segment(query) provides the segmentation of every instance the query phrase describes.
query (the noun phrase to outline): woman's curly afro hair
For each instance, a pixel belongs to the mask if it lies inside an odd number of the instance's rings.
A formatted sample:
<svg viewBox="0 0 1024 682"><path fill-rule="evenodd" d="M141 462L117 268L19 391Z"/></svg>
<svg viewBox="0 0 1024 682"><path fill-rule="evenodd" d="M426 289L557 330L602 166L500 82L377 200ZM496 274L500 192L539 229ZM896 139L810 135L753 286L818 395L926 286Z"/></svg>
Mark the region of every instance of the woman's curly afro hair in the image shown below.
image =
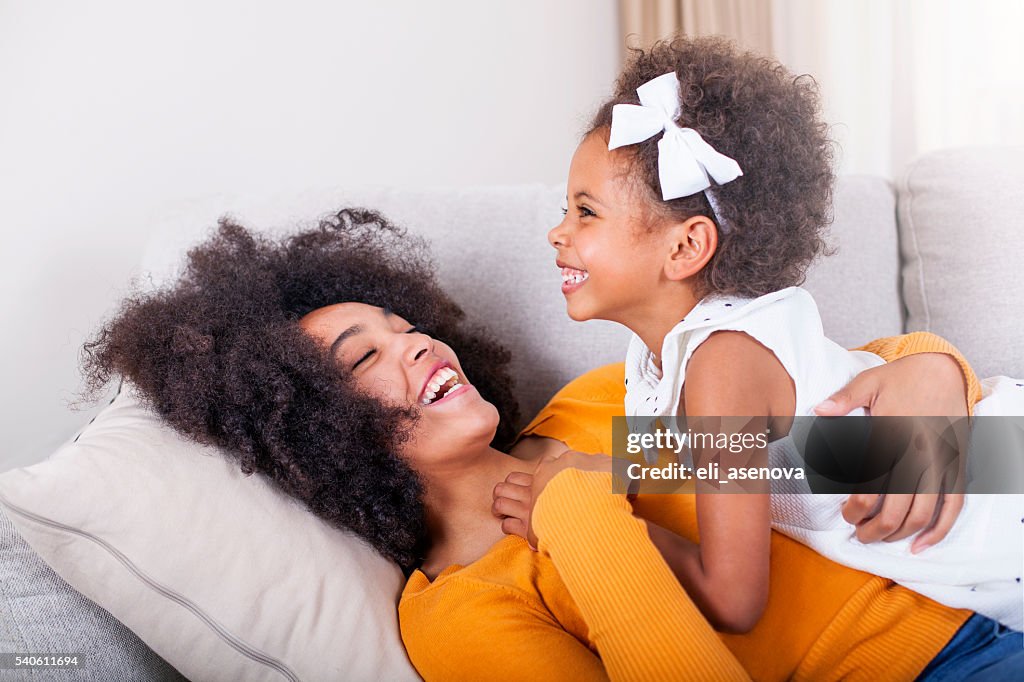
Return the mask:
<svg viewBox="0 0 1024 682"><path fill-rule="evenodd" d="M311 511L334 525L352 530L407 570L418 563L427 545L421 482L399 453L417 417L416 408L388 406L357 391L341 366L296 323L307 312L339 302L356 301L390 309L452 347L479 392L498 408L501 419L494 444L510 443L519 414L508 369L509 353L484 331L466 326L462 310L438 287L426 245L370 210L346 209L321 221L318 226L278 240L258 236L225 217L212 237L189 252L184 272L176 282L153 293L134 293L85 346L83 355L88 391L94 394L118 374L132 382L156 411L177 430L199 442L218 446L236 459L245 473L261 472L307 505Z"/></svg>
<svg viewBox="0 0 1024 682"><path fill-rule="evenodd" d="M722 220L731 229L719 232L719 247L701 274L698 287L703 295L715 293L755 296L802 283L808 266L826 247L821 233L831 219L833 175L833 143L821 118L817 84L808 76L793 77L779 62L737 48L725 38L677 38L654 44L648 51L635 49L617 82L613 96L600 107L586 134L609 129L615 104L639 104L636 88L665 73L675 72L680 82L680 126L695 129L714 149L737 160L744 174L730 183L712 187ZM628 170L657 217L682 220L698 215L715 216L704 193L663 202L658 175L658 136L621 149L628 154Z"/></svg>

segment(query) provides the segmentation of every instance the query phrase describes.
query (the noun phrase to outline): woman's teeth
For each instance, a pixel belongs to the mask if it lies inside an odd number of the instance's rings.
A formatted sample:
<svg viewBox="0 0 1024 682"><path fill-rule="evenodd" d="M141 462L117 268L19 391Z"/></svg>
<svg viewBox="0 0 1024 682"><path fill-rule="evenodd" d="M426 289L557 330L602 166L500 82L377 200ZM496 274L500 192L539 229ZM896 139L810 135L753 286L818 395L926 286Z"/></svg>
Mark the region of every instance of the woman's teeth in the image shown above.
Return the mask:
<svg viewBox="0 0 1024 682"><path fill-rule="evenodd" d="M578 284L589 279L589 273L586 271L568 267L563 267L561 270L563 284Z"/></svg>
<svg viewBox="0 0 1024 682"><path fill-rule="evenodd" d="M453 390L461 386L457 373L449 367L443 367L434 374L428 382L426 389L421 400L422 405L427 405L441 399Z"/></svg>

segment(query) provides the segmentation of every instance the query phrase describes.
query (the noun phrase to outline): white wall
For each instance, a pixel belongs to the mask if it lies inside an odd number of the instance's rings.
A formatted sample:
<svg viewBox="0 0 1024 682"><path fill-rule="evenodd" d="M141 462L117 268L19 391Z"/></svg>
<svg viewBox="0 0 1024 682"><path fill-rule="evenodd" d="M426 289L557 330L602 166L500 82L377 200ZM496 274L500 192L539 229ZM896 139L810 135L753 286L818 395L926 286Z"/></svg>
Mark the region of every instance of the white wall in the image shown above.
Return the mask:
<svg viewBox="0 0 1024 682"><path fill-rule="evenodd" d="M79 387L77 348L124 293L141 256L152 219L177 201L212 193L273 193L329 185L455 185L561 181L586 116L612 85L620 54L615 0L479 0L348 2L173 2L0 0L0 307L3 392L0 404L0 470L39 460L76 431L96 409L76 413L67 408Z"/></svg>

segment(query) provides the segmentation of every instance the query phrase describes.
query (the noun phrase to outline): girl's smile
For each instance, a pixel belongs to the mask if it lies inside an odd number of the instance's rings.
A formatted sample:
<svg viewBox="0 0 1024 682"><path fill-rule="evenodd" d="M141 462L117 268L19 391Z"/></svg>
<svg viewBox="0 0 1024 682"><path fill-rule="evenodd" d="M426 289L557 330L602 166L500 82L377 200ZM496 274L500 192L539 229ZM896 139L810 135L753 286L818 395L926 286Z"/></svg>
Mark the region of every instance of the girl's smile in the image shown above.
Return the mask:
<svg viewBox="0 0 1024 682"><path fill-rule="evenodd" d="M638 312L651 304L650 294L659 286L663 247L642 222L642 218L650 212L636 190L623 175L623 153L608 151L606 138L596 131L582 141L571 162L568 181L568 204L563 221L549 232L548 241L558 252L556 264L561 270L561 291L566 296L568 314L573 320L606 319L630 326Z"/></svg>
<svg viewBox="0 0 1024 682"><path fill-rule="evenodd" d="M562 290L563 294L568 295L582 287L589 277L589 273L585 270L568 266L560 261L556 261L556 266L561 268L562 280Z"/></svg>

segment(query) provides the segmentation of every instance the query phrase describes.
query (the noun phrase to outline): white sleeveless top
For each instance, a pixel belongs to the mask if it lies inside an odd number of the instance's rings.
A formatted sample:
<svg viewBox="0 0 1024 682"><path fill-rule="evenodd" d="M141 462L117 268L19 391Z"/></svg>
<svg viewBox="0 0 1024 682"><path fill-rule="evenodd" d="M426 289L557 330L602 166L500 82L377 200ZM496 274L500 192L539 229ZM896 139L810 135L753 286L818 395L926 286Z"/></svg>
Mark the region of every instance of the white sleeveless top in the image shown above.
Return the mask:
<svg viewBox="0 0 1024 682"><path fill-rule="evenodd" d="M1024 627L1024 495L970 494L953 529L942 542L914 556L909 551L914 537L892 543L878 542L866 545L856 539L854 528L840 516L845 496L829 494L789 494L807 491L805 480L772 480L771 514L773 527L838 563L883 576L949 606L972 609L1018 630ZM864 351L849 351L825 337L815 301L805 289L793 287L755 298L716 296L702 300L665 336L659 371L653 354L635 334L626 353L626 417L679 415L686 365L695 349L714 332L723 330L744 332L772 351L794 382L797 416L812 415L814 407L866 369L884 364L881 357ZM975 415L1010 414L1024 415L1024 383L1001 377L982 382L984 399L975 407ZM801 436L796 432L769 445L769 463L778 466L800 464L792 438ZM1024 462L1024 437L1016 451Z"/></svg>

